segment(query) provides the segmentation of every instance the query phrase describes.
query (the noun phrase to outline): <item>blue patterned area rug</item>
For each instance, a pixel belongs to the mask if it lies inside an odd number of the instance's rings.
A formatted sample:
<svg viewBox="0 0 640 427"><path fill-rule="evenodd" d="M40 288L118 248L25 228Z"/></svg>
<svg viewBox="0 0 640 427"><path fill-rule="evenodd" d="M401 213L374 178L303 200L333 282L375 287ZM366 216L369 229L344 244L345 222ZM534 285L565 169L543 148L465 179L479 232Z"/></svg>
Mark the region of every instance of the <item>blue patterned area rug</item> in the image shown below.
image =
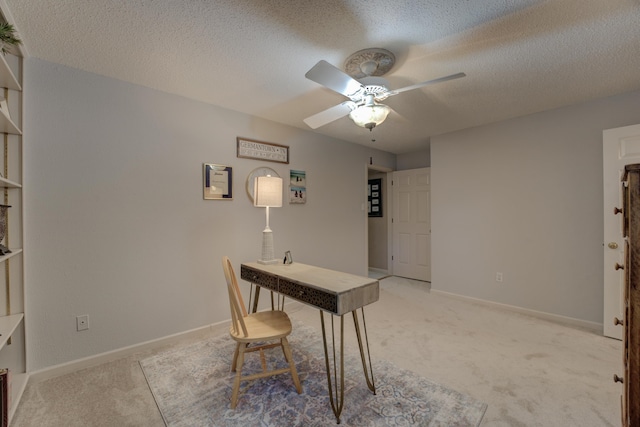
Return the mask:
<svg viewBox="0 0 640 427"><path fill-rule="evenodd" d="M301 324L294 324L293 332L289 338L303 390L302 394L297 394L290 375L286 374L241 383L238 405L235 410L229 409L234 374L229 371L235 344L228 334L168 350L142 360L140 364L165 422L169 427L248 426L336 426L336 420L329 404L322 338L312 329ZM345 400L340 426L417 426L448 427L479 426L488 405L382 361L376 362L372 353L377 394L370 392L366 384L357 347L345 349ZM261 371L258 352L246 355L243 374ZM285 364L281 349L277 348L265 351L269 368Z"/></svg>

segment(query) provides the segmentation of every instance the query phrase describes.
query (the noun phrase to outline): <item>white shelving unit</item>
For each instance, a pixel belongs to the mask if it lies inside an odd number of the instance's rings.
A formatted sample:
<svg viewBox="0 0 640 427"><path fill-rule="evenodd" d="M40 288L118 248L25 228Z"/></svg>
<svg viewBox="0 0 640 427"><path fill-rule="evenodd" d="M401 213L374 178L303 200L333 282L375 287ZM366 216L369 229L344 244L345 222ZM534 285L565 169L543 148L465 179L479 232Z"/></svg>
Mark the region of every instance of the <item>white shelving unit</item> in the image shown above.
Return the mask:
<svg viewBox="0 0 640 427"><path fill-rule="evenodd" d="M0 134L3 146L0 152L0 192L2 196L0 203L11 206L7 211L7 226L5 240L0 243L11 248L11 252L0 256L0 369L6 368L10 371L11 393L9 411L9 424L12 419L28 380L28 372L26 363L24 297L24 268L22 244L23 240L22 177L22 132L20 128L22 121L22 88L18 76L22 76L22 58L7 53L6 57L0 54L0 99L6 99L7 109L0 109Z"/></svg>

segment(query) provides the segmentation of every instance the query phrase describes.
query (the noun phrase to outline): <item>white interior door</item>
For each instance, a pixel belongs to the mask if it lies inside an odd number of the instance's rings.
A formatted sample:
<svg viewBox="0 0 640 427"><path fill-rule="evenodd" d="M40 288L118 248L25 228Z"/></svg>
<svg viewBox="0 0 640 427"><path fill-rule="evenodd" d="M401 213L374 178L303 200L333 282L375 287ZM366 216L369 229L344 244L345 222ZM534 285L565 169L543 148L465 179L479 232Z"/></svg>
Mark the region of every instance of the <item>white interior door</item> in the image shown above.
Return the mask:
<svg viewBox="0 0 640 427"><path fill-rule="evenodd" d="M410 170L393 172L393 216L392 220L393 252L393 275L425 281L431 281L431 240L430 217L430 167Z"/></svg>
<svg viewBox="0 0 640 427"><path fill-rule="evenodd" d="M624 241L621 234L622 216L614 214L614 207L622 208L621 178L626 164L640 163L640 125L605 130L603 134L603 173L604 195L603 205L604 215L604 308L603 315L604 335L613 338L622 339L623 328L612 323L614 318L623 319L623 313L622 307L624 271L615 269L616 263L624 265Z"/></svg>

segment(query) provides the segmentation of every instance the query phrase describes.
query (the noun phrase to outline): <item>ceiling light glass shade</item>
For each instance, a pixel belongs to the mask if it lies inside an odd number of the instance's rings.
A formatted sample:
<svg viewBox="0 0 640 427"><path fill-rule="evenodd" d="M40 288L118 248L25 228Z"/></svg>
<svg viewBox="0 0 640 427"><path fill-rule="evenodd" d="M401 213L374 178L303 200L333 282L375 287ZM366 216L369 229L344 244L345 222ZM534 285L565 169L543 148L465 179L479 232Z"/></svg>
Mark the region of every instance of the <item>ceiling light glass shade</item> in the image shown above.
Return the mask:
<svg viewBox="0 0 640 427"><path fill-rule="evenodd" d="M370 130L377 125L381 124L386 118L391 110L389 107L383 104L375 104L371 105L364 105L357 108L349 114L350 118L359 126L364 127Z"/></svg>

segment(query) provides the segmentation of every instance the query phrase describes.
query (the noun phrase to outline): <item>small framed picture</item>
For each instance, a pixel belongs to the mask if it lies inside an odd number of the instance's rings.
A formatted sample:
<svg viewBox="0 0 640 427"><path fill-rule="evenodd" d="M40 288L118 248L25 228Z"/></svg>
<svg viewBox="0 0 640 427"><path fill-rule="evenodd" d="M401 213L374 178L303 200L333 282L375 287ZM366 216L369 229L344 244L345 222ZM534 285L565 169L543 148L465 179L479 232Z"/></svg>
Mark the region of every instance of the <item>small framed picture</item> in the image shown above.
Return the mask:
<svg viewBox="0 0 640 427"><path fill-rule="evenodd" d="M368 217L383 217L382 204L382 178L377 179L372 179L368 180Z"/></svg>
<svg viewBox="0 0 640 427"><path fill-rule="evenodd" d="M289 204L305 204L307 200L306 177L306 172L298 170L290 170Z"/></svg>
<svg viewBox="0 0 640 427"><path fill-rule="evenodd" d="M204 181L203 190L203 196L205 200L233 200L233 195L232 193L233 185L232 167L218 164L204 163L203 166L203 177Z"/></svg>

